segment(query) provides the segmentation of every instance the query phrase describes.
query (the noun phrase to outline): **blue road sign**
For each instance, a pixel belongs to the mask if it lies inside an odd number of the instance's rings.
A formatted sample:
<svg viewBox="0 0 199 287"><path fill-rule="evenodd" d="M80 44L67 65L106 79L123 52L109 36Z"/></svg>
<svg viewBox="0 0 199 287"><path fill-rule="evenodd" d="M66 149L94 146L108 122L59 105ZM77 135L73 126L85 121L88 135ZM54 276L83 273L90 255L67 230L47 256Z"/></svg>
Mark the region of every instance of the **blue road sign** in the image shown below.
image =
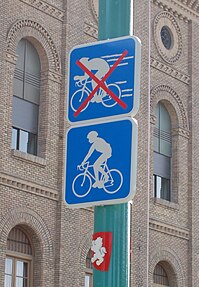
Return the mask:
<svg viewBox="0 0 199 287"><path fill-rule="evenodd" d="M71 50L69 60L68 96L67 118L70 122L79 124L84 121L95 120L101 120L105 118L116 117L123 117L128 115L133 116L137 113L139 107L140 87L140 52L141 48L140 40L136 37L123 37L120 38L104 41L94 43L75 47Z"/></svg>
<svg viewBox="0 0 199 287"><path fill-rule="evenodd" d="M85 124L80 126L76 125L69 129L66 136L66 162L65 185L65 200L68 205L72 207L84 207L88 206L112 204L126 202L132 199L135 193L136 181L137 146L137 122L129 117L124 119L111 120L87 125Z"/></svg>

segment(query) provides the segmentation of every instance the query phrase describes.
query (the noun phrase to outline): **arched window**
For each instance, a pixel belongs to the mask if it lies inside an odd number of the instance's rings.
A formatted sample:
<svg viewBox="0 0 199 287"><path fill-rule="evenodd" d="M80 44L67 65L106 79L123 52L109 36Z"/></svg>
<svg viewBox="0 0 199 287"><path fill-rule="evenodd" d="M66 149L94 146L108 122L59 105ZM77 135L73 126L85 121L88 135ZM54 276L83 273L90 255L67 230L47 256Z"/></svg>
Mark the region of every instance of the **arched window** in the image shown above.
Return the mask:
<svg viewBox="0 0 199 287"><path fill-rule="evenodd" d="M7 251L5 263L5 276L4 287L31 287L31 278L32 252L32 247L30 241L28 237L25 233L22 228L17 226L18 227L13 228L9 234L7 241Z"/></svg>
<svg viewBox="0 0 199 287"><path fill-rule="evenodd" d="M156 286L155 284L163 286L167 286L169 287L169 282L168 277L166 272L160 263L158 264L157 264L154 270L153 276L153 280L154 286Z"/></svg>
<svg viewBox="0 0 199 287"><path fill-rule="evenodd" d="M85 280L85 287L92 287L93 285L93 273L91 260L92 256L92 252L91 249L90 249L87 255L86 260L86 265Z"/></svg>
<svg viewBox="0 0 199 287"><path fill-rule="evenodd" d="M18 57L14 74L13 89L13 106L12 129L12 148L28 153L36 155L37 153L37 146L38 124L39 107L40 97L40 76L41 68L39 56L36 50L32 44L26 39L22 39L18 44L17 49L17 53Z"/></svg>
<svg viewBox="0 0 199 287"><path fill-rule="evenodd" d="M161 198L170 201L171 199L171 159L172 155L171 128L171 122L169 114L166 108L163 103L158 103L156 107L156 124L154 130L154 194L156 198Z"/></svg>

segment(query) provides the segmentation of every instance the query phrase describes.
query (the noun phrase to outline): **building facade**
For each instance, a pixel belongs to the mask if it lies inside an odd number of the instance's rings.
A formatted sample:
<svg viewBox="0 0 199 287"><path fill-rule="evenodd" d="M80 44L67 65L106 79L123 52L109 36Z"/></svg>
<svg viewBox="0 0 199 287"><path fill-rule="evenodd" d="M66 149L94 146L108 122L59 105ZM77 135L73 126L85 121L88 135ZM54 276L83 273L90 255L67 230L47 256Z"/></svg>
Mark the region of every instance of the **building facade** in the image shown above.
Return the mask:
<svg viewBox="0 0 199 287"><path fill-rule="evenodd" d="M88 208L73 210L67 208L63 200L65 156L65 134L69 125L66 120L67 67L69 51L74 45L97 41L97 0L6 0L1 0L0 5L0 21L1 25L0 40L0 120L1 124L0 135L1 148L0 157L0 286L7 287L54 287L92 287L91 254L90 250L93 226L93 210ZM137 191L133 201L131 219L131 286L142 287L170 287L199 287L199 281L199 201L198 184L199 178L198 165L199 157L198 136L199 104L197 99L199 87L198 74L198 56L199 0L133 0L133 33L140 38L142 43L141 87L140 109L136 117L139 126L138 151Z"/></svg>

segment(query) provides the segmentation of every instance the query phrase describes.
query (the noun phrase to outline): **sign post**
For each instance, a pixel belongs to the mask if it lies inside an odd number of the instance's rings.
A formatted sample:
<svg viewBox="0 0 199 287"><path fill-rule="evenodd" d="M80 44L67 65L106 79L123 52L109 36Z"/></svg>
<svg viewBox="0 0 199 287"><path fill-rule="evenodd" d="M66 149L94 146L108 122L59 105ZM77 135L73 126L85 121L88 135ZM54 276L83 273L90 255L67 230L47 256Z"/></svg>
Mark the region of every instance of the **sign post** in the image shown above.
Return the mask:
<svg viewBox="0 0 199 287"><path fill-rule="evenodd" d="M104 272L94 269L94 287L129 287L129 255L130 251L129 244L129 210L128 205L127 203L121 204L109 206L95 207L94 220L94 235L99 232L112 232L112 251L109 269L108 271ZM131 7L131 0L99 0L99 40L107 39L129 35L132 23L130 23Z"/></svg>

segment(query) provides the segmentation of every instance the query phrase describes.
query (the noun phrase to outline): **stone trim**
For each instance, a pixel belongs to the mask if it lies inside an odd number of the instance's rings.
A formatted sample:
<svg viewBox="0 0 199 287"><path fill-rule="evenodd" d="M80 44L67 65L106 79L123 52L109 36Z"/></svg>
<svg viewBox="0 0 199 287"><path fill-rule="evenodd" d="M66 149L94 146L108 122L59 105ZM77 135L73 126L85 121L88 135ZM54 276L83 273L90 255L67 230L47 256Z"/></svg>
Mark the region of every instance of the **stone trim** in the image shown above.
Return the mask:
<svg viewBox="0 0 199 287"><path fill-rule="evenodd" d="M181 128L174 128L176 129L172 129L172 135L175 135L173 136L177 135L185 137L187 139L189 139L190 133L188 130L185 130Z"/></svg>
<svg viewBox="0 0 199 287"><path fill-rule="evenodd" d="M189 240L189 231L188 229L184 229L180 228L170 225L160 222L156 220L150 219L149 222L149 227L151 230L155 230L155 231L163 233L180 238L187 240Z"/></svg>
<svg viewBox="0 0 199 287"><path fill-rule="evenodd" d="M55 72L51 70L46 71L42 72L42 76L41 77L42 79L46 79L50 80L59 84L61 84L62 80L62 74Z"/></svg>
<svg viewBox="0 0 199 287"><path fill-rule="evenodd" d="M20 0L20 1L29 5L43 12L44 13L49 15L60 21L63 21L64 19L64 10L58 9L58 8L54 6L49 4L46 2L42 0Z"/></svg>
<svg viewBox="0 0 199 287"><path fill-rule="evenodd" d="M98 27L94 24L90 22L86 21L84 24L84 33L90 36L95 39L98 39Z"/></svg>
<svg viewBox="0 0 199 287"><path fill-rule="evenodd" d="M165 85L161 85L153 88L152 87L151 94L151 101L150 105L151 107L151 111L153 111L157 103L161 100L165 99L162 95L163 92L166 92L171 95L171 99L167 98L166 100L170 101L172 105L173 98L177 104L177 106L179 109L181 119L179 118L179 126L180 124L182 128L187 131L189 130L188 126L188 122L187 117L184 106L180 97L170 86ZM179 116L179 114L177 115Z"/></svg>
<svg viewBox="0 0 199 287"><path fill-rule="evenodd" d="M8 53L8 52L4 54L5 60L10 63L16 65L17 58L16 54Z"/></svg>
<svg viewBox="0 0 199 287"><path fill-rule="evenodd" d="M26 20L19 20L13 24L8 33L7 40L7 49L6 53L13 55L16 55L16 51L17 45L20 40L25 37L33 37L38 40L45 49L48 58L49 64L49 69L59 73L61 72L61 68L59 56L55 45L54 42L51 37L45 29L38 23L34 21L25 19Z"/></svg>
<svg viewBox="0 0 199 287"><path fill-rule="evenodd" d="M168 65L161 62L157 60L152 57L151 56L150 62L151 66L156 69L160 71L165 73L165 74L169 75L174 78L188 85L189 85L190 81L190 76L182 73L174 68L169 66Z"/></svg>
<svg viewBox="0 0 199 287"><path fill-rule="evenodd" d="M39 166L44 167L46 166L46 160L38 156L37 156L23 152L19 150L13 150L15 149L11 150L12 156L13 156L23 161L30 162L34 164Z"/></svg>
<svg viewBox="0 0 199 287"><path fill-rule="evenodd" d="M160 198L154 198L154 204L161 206L168 209L179 210L179 205L171 201L168 201L164 199Z"/></svg>
<svg viewBox="0 0 199 287"><path fill-rule="evenodd" d="M17 178L1 172L0 175L0 185L2 185L16 189L22 191L26 192L39 196L47 198L51 200L58 201L58 191L42 186Z"/></svg>
<svg viewBox="0 0 199 287"><path fill-rule="evenodd" d="M155 5L162 9L171 13L176 17L177 17L181 20L182 20L186 23L190 20L199 21L199 14L198 7L199 3L196 4L196 1L184 0L151 0Z"/></svg>

